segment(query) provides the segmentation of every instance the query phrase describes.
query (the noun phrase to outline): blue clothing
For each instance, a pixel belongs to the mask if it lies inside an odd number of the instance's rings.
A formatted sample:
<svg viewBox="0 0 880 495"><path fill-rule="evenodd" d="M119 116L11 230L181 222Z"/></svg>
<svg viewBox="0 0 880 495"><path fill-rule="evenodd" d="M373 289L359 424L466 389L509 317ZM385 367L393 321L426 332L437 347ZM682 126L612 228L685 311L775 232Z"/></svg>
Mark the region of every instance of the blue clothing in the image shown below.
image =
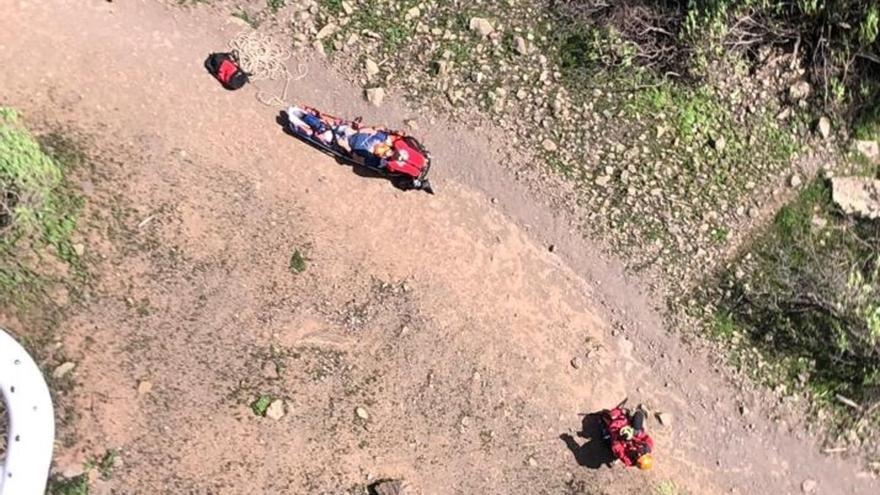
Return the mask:
<svg viewBox="0 0 880 495"><path fill-rule="evenodd" d="M314 115L309 113L305 113L302 117L303 121L316 132L319 133L326 131L327 127L325 123L318 117Z"/></svg>
<svg viewBox="0 0 880 495"><path fill-rule="evenodd" d="M387 133L378 130L375 134L361 133L356 133L349 138L349 145L353 151L360 151L370 153L375 145L386 141L388 137Z"/></svg>

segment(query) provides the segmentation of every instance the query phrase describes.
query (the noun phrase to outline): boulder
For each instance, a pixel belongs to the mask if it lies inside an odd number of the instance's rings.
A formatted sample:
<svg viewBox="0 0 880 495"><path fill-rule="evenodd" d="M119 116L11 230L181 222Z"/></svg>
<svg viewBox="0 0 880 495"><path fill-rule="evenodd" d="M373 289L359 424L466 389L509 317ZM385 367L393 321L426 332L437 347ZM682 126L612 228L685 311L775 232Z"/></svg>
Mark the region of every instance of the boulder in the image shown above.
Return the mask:
<svg viewBox="0 0 880 495"><path fill-rule="evenodd" d="M848 215L870 219L880 219L880 180L860 177L835 177L831 179L832 189L832 199Z"/></svg>

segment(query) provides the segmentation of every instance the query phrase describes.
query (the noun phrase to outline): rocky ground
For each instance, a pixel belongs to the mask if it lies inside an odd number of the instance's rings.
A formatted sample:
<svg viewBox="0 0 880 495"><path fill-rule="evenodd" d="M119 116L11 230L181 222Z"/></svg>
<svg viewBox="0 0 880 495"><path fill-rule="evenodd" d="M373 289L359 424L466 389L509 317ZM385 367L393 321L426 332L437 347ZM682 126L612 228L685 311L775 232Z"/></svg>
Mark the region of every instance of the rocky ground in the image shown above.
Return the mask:
<svg viewBox="0 0 880 495"><path fill-rule="evenodd" d="M810 86L793 54L766 48L753 60L708 58L687 74L653 74L632 66L619 70L572 68L566 48L572 35L597 34L572 25L550 2L524 0L399 2L380 0L307 0L286 3L273 10L259 2L228 7L224 2L212 2L213 7L250 20L248 24L290 40L299 57L327 57L343 76L364 89L364 98L381 107L389 94L406 99L414 115L449 117L466 132L486 132L487 142L519 180L568 217L586 237L597 238L666 301L669 328L712 330L715 308L700 286L715 284L715 274L739 270L731 264L781 208L822 173L823 177L846 172L852 162L844 129L807 103L821 89ZM621 40L599 37L577 49L588 57L622 64L628 48ZM789 408L788 414L804 414L809 406ZM406 122L416 130L423 119L413 118ZM730 369L733 374L743 373L741 362ZM725 355L727 342L717 352Z"/></svg>
<svg viewBox="0 0 880 495"><path fill-rule="evenodd" d="M638 211L616 196L601 196L633 180L633 188L666 187L660 195L634 194L633 206L650 218L662 214L646 208L676 191L664 181L601 158L636 153L663 158L663 149L643 151L636 133L613 118L643 112L640 130L657 131L641 102L587 112L568 89L556 116L552 106L564 78L534 49L545 35L537 27L530 38L525 5L519 39L506 37L517 17L500 15L501 3L424 4L396 7L426 42L435 38L434 17L450 30L447 74L440 78L431 58L413 77L449 87L419 88L427 113L394 105L407 86L396 85L385 45L372 40L376 19L358 17L352 3L251 3L229 8L237 25L228 25L211 9L165 10L151 3L125 5L56 1L12 8L1 43L21 58L2 96L32 116L89 132L100 168L109 174L85 189L98 214L83 253L100 276L95 300L72 307L42 363L62 376L57 398L66 412L54 472L61 479L85 479L96 493L215 492L360 493L377 478L406 478L422 493L628 493L647 489L659 493L874 492L871 473L854 464L822 454L799 420L777 409L773 396L744 382L733 387L722 366L661 330L649 308L654 302L616 272L600 276L604 262L565 221L565 211L545 208L507 182L507 171L535 189L562 188L549 196L551 204L600 210ZM309 78L294 85L289 97L386 120L410 120L436 152L442 193L432 198L395 192L386 182L358 176L285 136L272 122L277 108L265 108L241 93L224 93L201 69L202 58L249 23L278 34L287 33L293 16L309 28L299 38L303 54L315 54L318 34L323 52L344 67L379 73L360 87L388 89L380 108L366 109L323 63L307 65ZM637 397L655 412L649 426L663 448L663 462L649 475L594 466L597 444L577 436L583 413L605 407L626 395ZM569 145L564 129L580 114L586 136L604 144L602 154L565 183L552 168L519 158L489 121L513 126L522 120L518 107L541 113L538 129L516 138L532 156L585 152ZM481 83L466 60L479 52L488 68L479 72L511 85L501 104L475 105ZM669 129L661 136L707 156L735 147L733 137L704 146L672 139ZM535 60L534 72L497 71L495 50L511 59ZM72 62L88 70L70 76L46 69ZM586 224L619 246L631 246L621 234ZM681 236L707 235L687 216ZM2 323L19 334L31 330L5 315ZM382 25L382 36L397 40L398 31ZM193 101L211 101L193 116ZM480 188L509 193L484 196ZM356 55L360 43L374 51ZM49 88L35 93L34 80ZM598 99L616 94L601 88Z"/></svg>

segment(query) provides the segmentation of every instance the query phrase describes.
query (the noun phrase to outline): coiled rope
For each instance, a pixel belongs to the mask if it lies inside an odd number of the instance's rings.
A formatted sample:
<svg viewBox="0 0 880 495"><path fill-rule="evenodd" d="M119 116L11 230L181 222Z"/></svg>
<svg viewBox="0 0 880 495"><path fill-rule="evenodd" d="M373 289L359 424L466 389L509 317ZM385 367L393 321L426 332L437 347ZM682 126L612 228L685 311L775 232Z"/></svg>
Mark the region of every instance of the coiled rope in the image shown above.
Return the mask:
<svg viewBox="0 0 880 495"><path fill-rule="evenodd" d="M307 68L302 64L298 64L298 75L295 77L291 75L286 66L286 61L292 57L291 51L269 36L255 31L248 31L240 34L230 41L230 48L237 54L241 67L250 74L250 78L252 82L264 80L279 80L283 78L285 82L281 95L269 94L261 89L258 84L254 84L257 89L256 99L267 106L286 105L287 90L291 81L299 81L307 75Z"/></svg>

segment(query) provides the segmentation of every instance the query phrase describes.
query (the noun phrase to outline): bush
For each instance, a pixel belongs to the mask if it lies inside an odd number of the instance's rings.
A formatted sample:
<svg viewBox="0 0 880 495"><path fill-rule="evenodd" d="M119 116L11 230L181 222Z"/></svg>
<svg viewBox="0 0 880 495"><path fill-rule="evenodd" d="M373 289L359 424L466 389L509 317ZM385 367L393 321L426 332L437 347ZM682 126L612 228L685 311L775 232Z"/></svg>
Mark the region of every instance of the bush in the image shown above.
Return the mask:
<svg viewBox="0 0 880 495"><path fill-rule="evenodd" d="M726 295L722 301L718 319L719 334L731 333L730 323L768 356L794 364L790 378L796 378L824 393L837 392L864 403L880 403L880 223L867 220L851 220L835 215L830 196L830 188L821 181L813 184L803 192L799 199L779 212L771 229L751 252L751 261L742 261L740 277L730 272L725 281Z"/></svg>

